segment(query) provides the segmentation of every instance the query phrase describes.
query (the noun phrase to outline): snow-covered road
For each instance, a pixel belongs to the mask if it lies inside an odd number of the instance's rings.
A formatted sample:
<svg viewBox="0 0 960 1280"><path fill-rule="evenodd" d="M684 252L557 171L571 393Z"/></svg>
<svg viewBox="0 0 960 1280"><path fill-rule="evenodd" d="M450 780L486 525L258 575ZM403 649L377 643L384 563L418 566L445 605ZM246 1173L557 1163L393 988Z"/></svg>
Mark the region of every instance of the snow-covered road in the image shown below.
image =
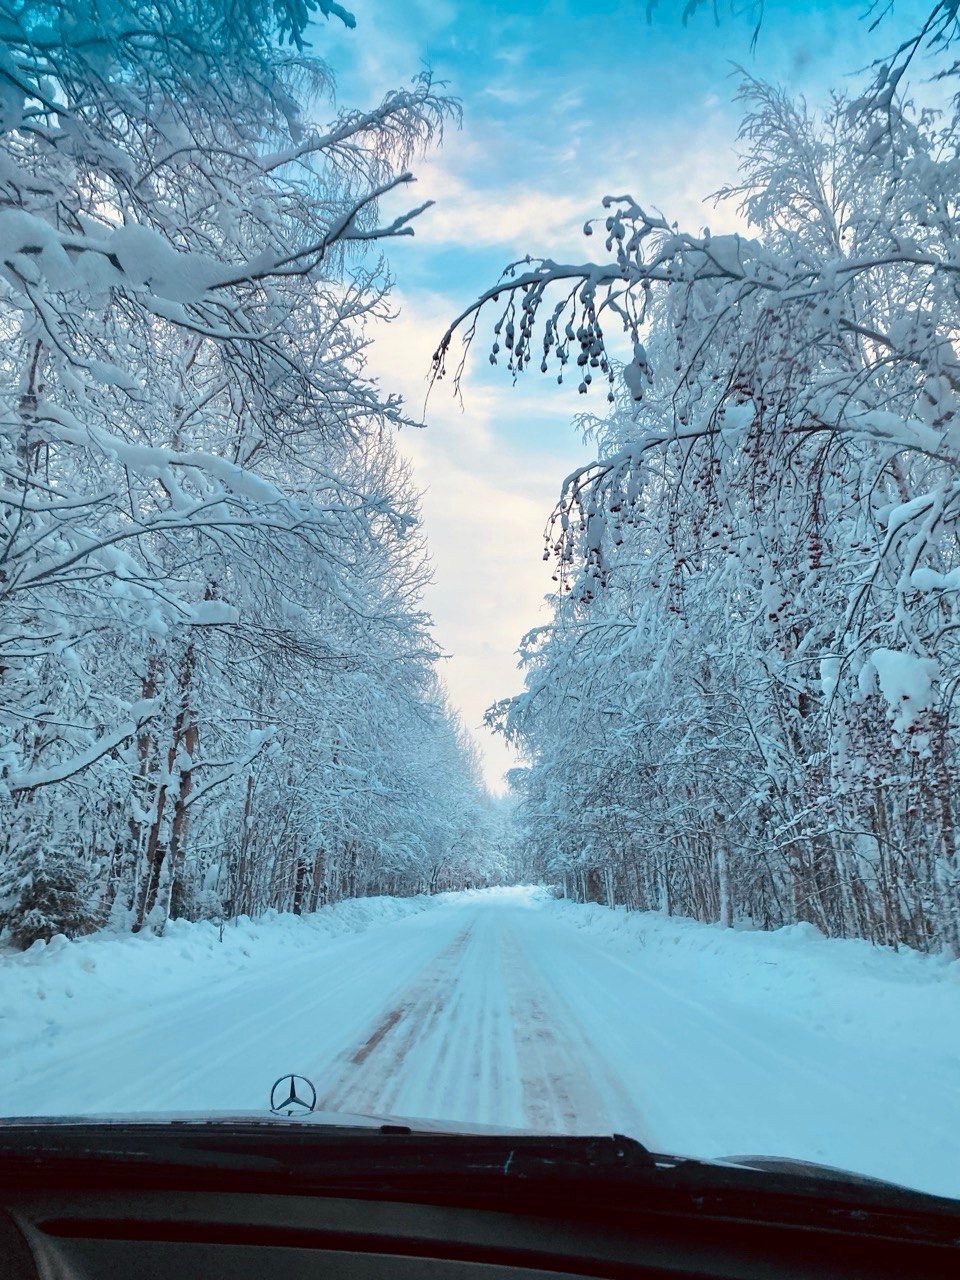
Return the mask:
<svg viewBox="0 0 960 1280"><path fill-rule="evenodd" d="M143 987L139 1001L86 997L82 981L41 997L76 1006L21 1035L8 1017L0 1045L0 1114L264 1109L271 1082L281 1073L295 1070L316 1082L322 1108L576 1132L622 1130L658 1149L704 1155L763 1153L804 1156L960 1196L960 1021L921 1043L897 1042L869 1009L858 1023L865 1001L904 997L906 1010L956 1010L957 984L919 981L896 958L810 938L769 944L770 935L731 935L687 925L697 948L666 947L609 930L625 917L553 903L528 891L462 896L338 937L315 935L314 944L262 957L243 947L250 963L239 969L199 957L186 964L165 939L156 945L157 985ZM823 997L791 1009L789 995L837 968L837 955L849 966L850 996L825 988ZM106 944L91 940L77 945L77 955L100 955ZM739 976L729 957L735 947L751 959ZM721 949L701 963L702 939ZM116 954L135 957L126 939Z"/></svg>

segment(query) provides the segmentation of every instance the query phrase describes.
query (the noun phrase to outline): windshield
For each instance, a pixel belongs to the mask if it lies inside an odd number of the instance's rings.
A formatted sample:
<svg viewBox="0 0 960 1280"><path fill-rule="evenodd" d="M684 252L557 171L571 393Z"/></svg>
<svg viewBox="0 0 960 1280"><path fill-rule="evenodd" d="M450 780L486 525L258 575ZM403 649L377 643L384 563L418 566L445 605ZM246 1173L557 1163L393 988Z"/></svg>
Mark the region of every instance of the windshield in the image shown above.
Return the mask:
<svg viewBox="0 0 960 1280"><path fill-rule="evenodd" d="M319 1111L559 1133L626 1133L656 1151L703 1157L767 1155L828 1165L960 1197L960 740L954 704L960 668L960 91L956 4L577 2L518 4L176 0L0 0L0 1116L270 1112L273 1082L303 1076Z"/></svg>

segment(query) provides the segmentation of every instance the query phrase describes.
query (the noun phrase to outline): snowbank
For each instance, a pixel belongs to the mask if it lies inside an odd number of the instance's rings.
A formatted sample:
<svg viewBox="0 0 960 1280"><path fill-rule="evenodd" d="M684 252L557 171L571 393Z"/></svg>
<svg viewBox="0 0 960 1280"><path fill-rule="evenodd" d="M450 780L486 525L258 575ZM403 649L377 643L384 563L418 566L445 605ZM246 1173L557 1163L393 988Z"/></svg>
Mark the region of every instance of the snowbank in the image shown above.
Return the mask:
<svg viewBox="0 0 960 1280"><path fill-rule="evenodd" d="M857 1171L931 1192L960 1198L960 962L874 946L859 940L829 940L806 924L768 932L724 929L687 920L558 902L543 907L567 943L553 967L583 1032L641 1110L638 1130L655 1149L706 1157L764 1154L780 1155Z"/></svg>
<svg viewBox="0 0 960 1280"><path fill-rule="evenodd" d="M942 1054L955 1062L960 1090L960 961L919 953L903 946L897 951L858 939L827 939L811 924L798 924L771 931L732 929L654 913L628 913L624 909L557 901L550 908L574 928L586 931L604 950L642 956L644 969L709 1001L711 995L728 1004L747 1006L752 1014L789 1015L814 1030L861 1047L873 1046L881 1059L895 1045L915 1045L935 1056Z"/></svg>
<svg viewBox="0 0 960 1280"><path fill-rule="evenodd" d="M246 980L254 972L267 972L285 962L308 956L323 942L395 921L446 903L454 894L408 898L375 897L344 901L303 916L271 911L255 921L245 916L221 928L212 922L169 921L164 936L101 933L72 941L60 935L47 942L37 942L25 952L0 948L0 1061L13 1049L50 1041L98 1016L122 1021L124 1008L133 1014L178 995L191 985L202 985L218 996Z"/></svg>

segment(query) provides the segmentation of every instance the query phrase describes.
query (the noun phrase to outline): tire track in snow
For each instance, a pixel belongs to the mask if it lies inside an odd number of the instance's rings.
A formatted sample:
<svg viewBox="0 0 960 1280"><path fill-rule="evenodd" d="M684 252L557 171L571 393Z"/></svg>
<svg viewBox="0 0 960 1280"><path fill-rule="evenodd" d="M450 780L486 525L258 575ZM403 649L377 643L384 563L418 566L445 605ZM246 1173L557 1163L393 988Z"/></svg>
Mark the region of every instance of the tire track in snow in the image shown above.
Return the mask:
<svg viewBox="0 0 960 1280"><path fill-rule="evenodd" d="M566 1002L529 961L522 939L527 913L478 911L470 925L430 962L399 999L380 1012L352 1047L340 1055L332 1079L319 1083L320 1109L462 1121L569 1133L610 1132L616 1118L632 1117L631 1132L637 1132L636 1110L622 1086L587 1039Z"/></svg>
<svg viewBox="0 0 960 1280"><path fill-rule="evenodd" d="M455 986L458 963L470 941L473 927L472 923L459 932L449 944L427 964L413 984L402 993L397 1001L379 1014L372 1029L365 1033L361 1042L346 1050L332 1066L333 1079L319 1078L317 1106L319 1110L390 1113L411 1054L430 1039L431 1031L443 1015L447 991ZM417 1068L426 1067L436 1075L437 1057L431 1062L417 1062ZM441 1040L441 1060L450 1046Z"/></svg>
<svg viewBox="0 0 960 1280"><path fill-rule="evenodd" d="M604 1133L620 1128L636 1137L642 1134L642 1121L629 1094L590 1041L559 988L530 962L522 930L515 929L506 944L505 970L509 977L509 988L523 1091L523 1103L526 1122L531 1128L571 1133Z"/></svg>

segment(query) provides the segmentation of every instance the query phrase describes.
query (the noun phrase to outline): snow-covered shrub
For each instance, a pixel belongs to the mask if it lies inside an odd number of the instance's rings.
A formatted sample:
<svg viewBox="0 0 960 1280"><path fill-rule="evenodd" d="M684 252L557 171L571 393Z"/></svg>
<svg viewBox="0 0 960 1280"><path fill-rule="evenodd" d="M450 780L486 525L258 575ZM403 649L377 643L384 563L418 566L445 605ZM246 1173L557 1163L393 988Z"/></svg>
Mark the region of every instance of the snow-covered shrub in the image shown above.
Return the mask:
<svg viewBox="0 0 960 1280"><path fill-rule="evenodd" d="M93 931L102 922L95 907L91 905L91 888L88 868L80 858L68 853L41 852L33 856L21 872L19 891L5 914L10 940L16 946L25 949L38 940L48 941L59 933L74 938Z"/></svg>

